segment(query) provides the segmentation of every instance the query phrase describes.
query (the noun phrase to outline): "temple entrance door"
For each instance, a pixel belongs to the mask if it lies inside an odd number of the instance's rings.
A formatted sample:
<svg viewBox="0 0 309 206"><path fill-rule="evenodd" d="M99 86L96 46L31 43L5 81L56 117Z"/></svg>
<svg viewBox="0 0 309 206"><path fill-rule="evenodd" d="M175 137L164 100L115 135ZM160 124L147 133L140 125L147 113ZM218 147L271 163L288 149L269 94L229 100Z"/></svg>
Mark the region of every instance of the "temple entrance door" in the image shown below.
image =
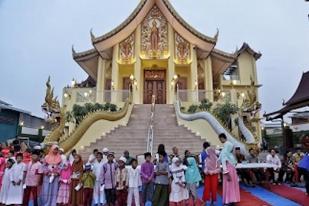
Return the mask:
<svg viewBox="0 0 309 206"><path fill-rule="evenodd" d="M130 83L130 78L128 77L124 77L123 80L123 85L122 89L123 87L122 100L124 101L129 97Z"/></svg>
<svg viewBox="0 0 309 206"><path fill-rule="evenodd" d="M166 90L165 75L165 71L163 70L145 70L144 77L145 80L144 85L144 104L151 104L152 99L152 95L155 95L156 97L156 104L165 104L166 102Z"/></svg>
<svg viewBox="0 0 309 206"><path fill-rule="evenodd" d="M177 83L179 91L179 97L181 101L188 101L187 81L187 77L178 77L178 81Z"/></svg>

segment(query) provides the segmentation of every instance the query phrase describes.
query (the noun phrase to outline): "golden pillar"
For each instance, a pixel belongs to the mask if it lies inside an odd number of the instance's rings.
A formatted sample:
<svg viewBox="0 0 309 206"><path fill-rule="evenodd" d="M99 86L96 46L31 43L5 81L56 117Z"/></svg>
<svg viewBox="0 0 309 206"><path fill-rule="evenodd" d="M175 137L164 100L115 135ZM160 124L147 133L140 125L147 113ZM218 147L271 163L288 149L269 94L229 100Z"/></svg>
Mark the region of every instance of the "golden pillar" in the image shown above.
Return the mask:
<svg viewBox="0 0 309 206"><path fill-rule="evenodd" d="M206 97L209 101L213 102L214 100L213 80L212 63L211 59L209 56L206 60L202 60L204 61L204 68L205 80L204 78L205 83Z"/></svg>
<svg viewBox="0 0 309 206"><path fill-rule="evenodd" d="M175 99L175 85L172 86L171 83L175 74L175 70L174 55L175 48L174 47L174 42L175 44L174 37L174 31L171 25L169 23L168 25L168 38L170 57L169 55L168 63L167 82L167 103L169 104L173 104Z"/></svg>
<svg viewBox="0 0 309 206"><path fill-rule="evenodd" d="M99 58L98 63L97 76L96 93L96 102L102 104L104 100L104 89L105 81L104 83L105 78L106 66L106 60L105 60L100 57Z"/></svg>
<svg viewBox="0 0 309 206"><path fill-rule="evenodd" d="M196 50L194 49L194 45L191 44L190 46L191 48L191 55L192 59L191 66L191 84L192 94L190 95L191 97L191 101L194 102L198 102L198 83L197 66L197 59Z"/></svg>
<svg viewBox="0 0 309 206"><path fill-rule="evenodd" d="M141 80L142 70L141 65L140 52L141 32L141 28L139 24L135 32L135 55L136 61L134 65L134 73L135 81L137 82L137 86L133 86L133 101L135 104L139 104L141 103L142 87L143 82Z"/></svg>
<svg viewBox="0 0 309 206"><path fill-rule="evenodd" d="M112 88L111 93L112 91L111 98L111 102L113 103L117 103L118 101L118 90L117 92L119 85L119 66L117 61L118 57L119 48L119 44L116 44L113 48L112 66Z"/></svg>

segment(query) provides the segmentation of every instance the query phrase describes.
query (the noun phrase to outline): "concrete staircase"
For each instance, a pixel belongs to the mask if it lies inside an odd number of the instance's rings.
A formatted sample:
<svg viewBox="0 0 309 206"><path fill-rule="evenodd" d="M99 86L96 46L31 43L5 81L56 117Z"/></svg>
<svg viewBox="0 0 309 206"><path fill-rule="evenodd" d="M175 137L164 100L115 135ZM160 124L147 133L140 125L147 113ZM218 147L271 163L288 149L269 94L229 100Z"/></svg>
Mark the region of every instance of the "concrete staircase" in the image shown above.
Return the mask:
<svg viewBox="0 0 309 206"><path fill-rule="evenodd" d="M154 129L154 153L156 153L159 144L164 144L167 152L170 154L174 146L178 147L181 156L183 156L185 150L189 150L192 154L198 154L202 150L202 146L203 142L200 136L197 136L193 133L183 126L178 126L176 118L175 110L173 105L156 105L155 110L155 116L154 120L155 124Z"/></svg>
<svg viewBox="0 0 309 206"><path fill-rule="evenodd" d="M82 151L80 153L85 161L87 160L89 155L96 148L101 150L105 147L109 148L109 150L115 152L116 157L120 157L123 153L124 150L128 150L131 156L142 154L146 151L147 137L147 133L150 117L151 105L135 105L132 111L131 117L127 126L121 126L97 140L96 142L91 144ZM197 136L184 127L177 124L175 111L173 105L156 105L154 123L155 123L154 130L154 153L156 153L157 147L160 143L165 144L167 152L170 153L173 146L177 146L179 148L181 155L187 149L194 153L198 153L202 147L202 142L201 137Z"/></svg>

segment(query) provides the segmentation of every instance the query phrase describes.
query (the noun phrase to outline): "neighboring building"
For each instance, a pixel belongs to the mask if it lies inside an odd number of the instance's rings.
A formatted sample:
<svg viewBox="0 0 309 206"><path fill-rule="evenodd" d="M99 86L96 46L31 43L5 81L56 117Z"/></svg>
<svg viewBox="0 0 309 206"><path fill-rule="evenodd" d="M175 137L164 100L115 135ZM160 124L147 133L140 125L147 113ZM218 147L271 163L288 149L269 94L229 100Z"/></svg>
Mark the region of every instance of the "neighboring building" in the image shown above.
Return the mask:
<svg viewBox="0 0 309 206"><path fill-rule="evenodd" d="M38 141L42 141L43 137L47 135L50 129L50 125L42 118L34 116L29 112L15 107L5 102L0 100L0 142L5 142L8 140L13 139L17 137L27 137L33 140Z"/></svg>

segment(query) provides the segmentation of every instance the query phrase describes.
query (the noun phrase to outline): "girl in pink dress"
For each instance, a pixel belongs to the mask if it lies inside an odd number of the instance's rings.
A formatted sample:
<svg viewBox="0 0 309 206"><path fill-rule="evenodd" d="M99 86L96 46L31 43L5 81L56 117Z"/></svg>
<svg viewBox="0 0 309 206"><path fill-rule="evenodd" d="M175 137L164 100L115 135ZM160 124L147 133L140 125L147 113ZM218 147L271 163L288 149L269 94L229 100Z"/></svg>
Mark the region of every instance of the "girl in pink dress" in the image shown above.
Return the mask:
<svg viewBox="0 0 309 206"><path fill-rule="evenodd" d="M57 199L57 204L62 205L68 205L69 201L70 193L70 187L72 171L72 168L69 162L67 160L65 163L64 161L60 174L60 183Z"/></svg>
<svg viewBox="0 0 309 206"><path fill-rule="evenodd" d="M222 132L219 136L220 141L223 143L223 148L220 154L219 158L221 162L223 170L223 203L226 205L232 205L235 203L240 202L240 192L238 178L235 166L237 162L233 154L233 149L234 147L232 143L228 141L226 135Z"/></svg>

